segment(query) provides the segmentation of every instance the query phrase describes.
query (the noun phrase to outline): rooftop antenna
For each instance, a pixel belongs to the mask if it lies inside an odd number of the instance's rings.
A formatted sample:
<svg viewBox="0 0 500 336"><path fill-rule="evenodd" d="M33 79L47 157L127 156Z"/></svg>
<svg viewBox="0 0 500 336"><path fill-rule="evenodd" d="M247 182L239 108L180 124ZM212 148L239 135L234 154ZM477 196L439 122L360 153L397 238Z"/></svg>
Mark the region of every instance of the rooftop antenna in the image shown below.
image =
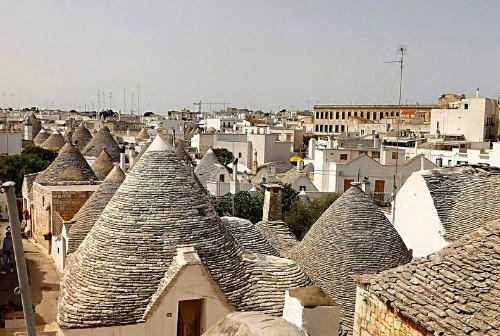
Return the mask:
<svg viewBox="0 0 500 336"><path fill-rule="evenodd" d="M402 89L403 69L403 65L404 57L407 53L407 45L397 45L397 53L400 57L400 59L396 61L386 62L384 63L399 63L400 67L400 71L399 92L398 106L399 112L397 116L397 123L396 146L396 154L395 169L393 189L391 196L393 202L392 209L392 223L394 227L395 225L396 201L397 179L398 170L399 150L399 145L400 123L400 118L402 111L401 107L402 101Z"/></svg>
<svg viewBox="0 0 500 336"><path fill-rule="evenodd" d="M123 96L123 113L126 114L126 102L125 104L126 98L126 90L124 87L123 91L124 95Z"/></svg>
<svg viewBox="0 0 500 336"><path fill-rule="evenodd" d="M137 114L139 117L140 113L139 97L140 89L140 85L138 82L137 97Z"/></svg>

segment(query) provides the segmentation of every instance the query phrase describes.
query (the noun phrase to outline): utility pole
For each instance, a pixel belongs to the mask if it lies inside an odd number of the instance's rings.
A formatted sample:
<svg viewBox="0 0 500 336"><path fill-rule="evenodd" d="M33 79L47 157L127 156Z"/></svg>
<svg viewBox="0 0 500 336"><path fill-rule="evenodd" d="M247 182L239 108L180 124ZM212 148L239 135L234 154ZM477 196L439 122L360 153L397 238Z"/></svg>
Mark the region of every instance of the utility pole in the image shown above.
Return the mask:
<svg viewBox="0 0 500 336"><path fill-rule="evenodd" d="M7 203L9 219L11 230L18 277L19 285L14 291L16 294L20 293L23 306L27 335L30 336L36 336L36 332L34 319L34 315L31 296L24 252L18 215L16 203L15 188L15 182L7 182L2 185L4 191L7 195Z"/></svg>
<svg viewBox="0 0 500 336"><path fill-rule="evenodd" d="M100 89L98 89L98 108L96 112L98 112L100 109Z"/></svg>
<svg viewBox="0 0 500 336"><path fill-rule="evenodd" d="M134 94L132 94L132 99L131 112L131 116L133 116L134 101Z"/></svg>
<svg viewBox="0 0 500 336"><path fill-rule="evenodd" d="M103 109L105 109L106 104L105 101L105 96L106 98L105 93L103 90Z"/></svg>
<svg viewBox="0 0 500 336"><path fill-rule="evenodd" d="M140 112L139 97L140 89L140 85L138 82L137 97L137 115L140 116Z"/></svg>
<svg viewBox="0 0 500 336"><path fill-rule="evenodd" d="M109 97L110 103L109 101L110 106L110 110L112 110L112 94L110 91L109 96Z"/></svg>
<svg viewBox="0 0 500 336"><path fill-rule="evenodd" d="M126 99L126 90L124 87L123 94L124 92L123 99L123 112L125 115L126 111L125 109L126 107L125 101Z"/></svg>

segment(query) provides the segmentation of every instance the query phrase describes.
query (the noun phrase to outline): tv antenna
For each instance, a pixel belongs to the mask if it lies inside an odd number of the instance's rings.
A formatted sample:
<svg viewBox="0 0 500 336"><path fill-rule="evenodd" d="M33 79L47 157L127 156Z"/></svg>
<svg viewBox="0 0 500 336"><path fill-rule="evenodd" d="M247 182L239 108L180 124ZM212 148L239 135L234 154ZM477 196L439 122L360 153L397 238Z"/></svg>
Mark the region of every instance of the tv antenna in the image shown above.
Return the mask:
<svg viewBox="0 0 500 336"><path fill-rule="evenodd" d="M400 121L402 110L402 91L403 69L404 55L408 54L407 53L407 45L398 45L396 52L400 57L400 59L395 61L385 62L383 63L399 63L400 67L399 93L398 103L398 107L399 111L397 116L396 139L396 153L395 169L393 189L391 196L393 202L392 207L392 223L394 227L395 225L396 202L397 182L398 167L399 153L399 145L400 125Z"/></svg>

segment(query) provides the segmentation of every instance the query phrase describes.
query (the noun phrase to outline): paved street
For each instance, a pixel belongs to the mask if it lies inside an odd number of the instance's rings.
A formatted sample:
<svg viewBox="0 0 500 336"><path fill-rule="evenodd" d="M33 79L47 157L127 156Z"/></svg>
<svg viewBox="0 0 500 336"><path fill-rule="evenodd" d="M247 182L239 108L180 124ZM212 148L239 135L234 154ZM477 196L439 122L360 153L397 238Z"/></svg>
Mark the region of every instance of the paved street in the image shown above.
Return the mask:
<svg viewBox="0 0 500 336"><path fill-rule="evenodd" d="M51 260L30 241L23 239L23 244L27 263L32 299L35 309L35 323L39 331L45 330L46 331L58 330L56 320L57 305L59 297L59 276ZM10 300L17 302L21 302L21 298L13 293L14 288L18 285L17 274L15 268L13 274L8 271L6 275L0 275L0 303ZM0 326L0 336L11 336L17 331L23 331L25 330L13 329L7 330ZM1 239L3 241L8 223L2 221L1 226Z"/></svg>

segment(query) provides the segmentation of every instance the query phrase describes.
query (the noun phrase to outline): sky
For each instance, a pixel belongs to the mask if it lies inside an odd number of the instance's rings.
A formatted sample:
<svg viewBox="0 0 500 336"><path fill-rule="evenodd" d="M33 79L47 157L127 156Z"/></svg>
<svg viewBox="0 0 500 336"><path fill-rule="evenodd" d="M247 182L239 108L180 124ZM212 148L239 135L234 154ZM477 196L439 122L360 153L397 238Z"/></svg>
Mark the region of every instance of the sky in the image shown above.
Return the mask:
<svg viewBox="0 0 500 336"><path fill-rule="evenodd" d="M399 63L385 63L398 60L397 45L407 45L407 53L404 57L402 103L436 103L442 92L474 96L478 85L482 97L497 98L500 91L500 36L500 1L427 1L388 1L378 0L356 1L235 0L175 1L22 0L0 2L0 106L24 107L31 106L84 110L98 107L98 89L101 93L100 108L110 106L115 110L137 110L137 97L139 89L139 111L163 112L173 109L198 109L193 102L224 103L232 107L268 110L287 109L312 109L314 104L397 104L399 91ZM203 110L208 111L211 105L203 104ZM211 109L224 108L221 103Z"/></svg>

